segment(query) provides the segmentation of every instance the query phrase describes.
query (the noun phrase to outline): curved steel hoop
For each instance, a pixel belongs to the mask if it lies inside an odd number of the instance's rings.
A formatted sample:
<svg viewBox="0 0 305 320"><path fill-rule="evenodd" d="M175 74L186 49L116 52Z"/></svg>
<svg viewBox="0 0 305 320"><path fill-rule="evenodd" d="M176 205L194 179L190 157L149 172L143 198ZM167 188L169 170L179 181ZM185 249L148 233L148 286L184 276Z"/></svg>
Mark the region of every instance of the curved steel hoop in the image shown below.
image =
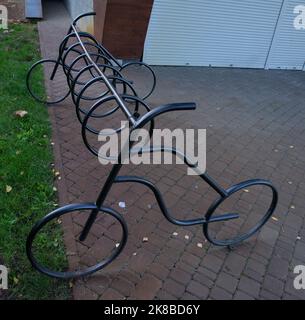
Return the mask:
<svg viewBox="0 0 305 320"><path fill-rule="evenodd" d="M87 67L94 68L94 66L88 62L87 55L84 53L78 56L70 65L67 70L67 75L68 83L70 87L74 84L74 87L76 84L80 85L84 85L87 83L79 80L78 79L82 74L82 72L88 71L84 69ZM114 67L110 64L109 60L104 56L98 53L90 53L91 57L95 57L95 61L98 67L102 68L102 72L104 72L104 74L107 69L111 69L113 73L113 75L116 74L122 76L120 72ZM85 66L83 66L79 69L75 69L74 67L79 61L83 61L85 62ZM94 78L98 75L95 75L90 69L90 74L92 78ZM76 74L73 78L72 72L76 72ZM101 58L103 61L99 61Z"/></svg>
<svg viewBox="0 0 305 320"><path fill-rule="evenodd" d="M87 67L90 63L91 64L88 60L88 55L82 51L82 47L80 43L78 42L73 44L68 48L65 51L62 55L62 64L65 65L65 70L69 70L69 74L67 71L66 74L69 80L70 77L71 79L72 72L76 72L76 73L80 72L83 67L82 65L81 69L77 69L74 67L76 62L78 62L80 58L81 59L82 59ZM103 64L106 64L112 66L112 64L110 60L103 53L100 49L100 47L94 43L90 42L82 42L82 43L86 48L88 51L90 47L90 49L89 53L91 57L95 57L95 63L99 63L98 62L99 59L103 59ZM74 58L70 64L66 63L68 58L71 53L75 53L77 54L76 58ZM96 52L92 52L91 49L96 49ZM91 76L94 77L94 73L91 73ZM80 50L77 49L77 47L80 47Z"/></svg>
<svg viewBox="0 0 305 320"><path fill-rule="evenodd" d="M83 121L81 114L85 116L89 114L89 117L94 118L103 118L111 115L119 109L118 105L112 109L107 111L103 111L98 113L93 110L97 108L96 104L93 105L91 109L95 108L92 110L85 110L80 104L82 100L90 100L95 101L100 99L100 105L108 101L101 101L101 100L110 93L109 90L103 91L98 97L88 99L88 97L84 96L85 92L89 89L96 84L104 85L104 79L101 77L96 77L85 84L77 96L75 104L77 117L81 124ZM134 97L138 97L132 86L124 79L120 77L114 76L108 76L108 78L116 89L118 85L122 85L123 92L119 94L127 97L128 89L130 90L129 97L131 93ZM136 101L135 113L138 109L139 101ZM95 133L93 129L93 131L87 127L87 129L93 133ZM99 130L104 129L103 127ZM99 101L97 101L98 105Z"/></svg>
<svg viewBox="0 0 305 320"><path fill-rule="evenodd" d="M253 235L262 228L272 215L277 205L278 199L278 193L277 191L270 181L265 180L261 179L253 179L246 181L242 182L227 189L227 195L223 197L219 197L209 208L205 216L206 222L203 226L204 235L209 241L215 245L222 246L230 246L238 244L247 239ZM247 190L254 186L262 186L272 191L272 197L268 208L265 213L257 223L246 232L243 232L243 234L233 237L232 239L220 240L217 239L212 236L209 231L210 223L217 208L227 199L232 196L239 191L243 190Z"/></svg>
<svg viewBox="0 0 305 320"><path fill-rule="evenodd" d="M29 70L27 74L26 81L26 85L29 92L32 97L37 101L41 103L45 103L50 105L59 103L66 99L69 95L70 91L69 87L67 88L66 93L62 94L61 97L60 97L53 99L45 93L39 92L37 91L41 91L39 87L35 86L33 87L31 83L35 75L36 70L38 69L38 73L45 72L45 74L48 70L44 65L48 64L50 63L55 65L50 70L51 72L58 62L56 60L50 59L42 59L34 64ZM50 81L54 81L51 76L47 77ZM42 70L39 70L40 67L42 67ZM62 65L61 63L58 64Z"/></svg>
<svg viewBox="0 0 305 320"><path fill-rule="evenodd" d="M144 78L146 79L141 79L141 85L135 84L134 79L132 78L128 79L128 77L123 75L124 78L130 81L132 81L136 91L139 93L139 97L143 100L145 100L149 97L151 96L155 89L156 85L156 76L154 70L147 64L143 62L141 62L135 61L137 62L130 62L123 65L120 70L121 72L122 73L127 70L134 66L137 66L141 68L139 69L143 69L147 70L150 75L150 79ZM140 86L144 86L145 87L142 91L140 87ZM139 70L138 70L134 73L138 73ZM145 83L148 82L148 84Z"/></svg>
<svg viewBox="0 0 305 320"><path fill-rule="evenodd" d="M98 42L92 34L85 32L78 32L77 34L73 31L65 36L65 37L62 41L59 46L59 57L63 58L64 52L65 52L73 47L74 45L79 44L78 37L78 36L81 38L85 38L89 40L87 43L87 44L92 43L90 44L94 45L99 48L99 51L104 54L104 53ZM74 39L73 38L78 41L72 43L68 48L67 46L70 39ZM82 52L82 50L79 51Z"/></svg>
<svg viewBox="0 0 305 320"><path fill-rule="evenodd" d="M92 133L96 135L102 135L101 130L106 129L110 129L106 127L97 129L88 126L88 122L92 115L96 113L96 109L103 106L103 104L111 101L115 101L115 96L108 96L103 98L93 105L93 106L90 110L85 116L82 123L82 135L84 143L90 152L96 156L97 156L110 161L115 161L119 159L116 157L109 157L101 155L95 147L91 145L88 138L87 133L88 132ZM151 111L147 104L140 99L135 96L125 95L120 96L125 102L130 103L135 103L134 114L136 118L140 111L141 106L145 112ZM154 126L154 120L149 121L149 137L151 137L153 132ZM126 127L119 127L114 129L112 133L118 133L122 131ZM102 115L105 117L114 113L118 109L115 107L106 114Z"/></svg>
<svg viewBox="0 0 305 320"><path fill-rule="evenodd" d="M62 41L59 47L59 55L57 60L47 59L39 61L32 66L27 75L27 79L26 81L28 89L33 98L40 102L50 104L56 104L66 99L71 91L71 86L77 76L79 79L79 73L83 70L83 66L80 68L76 68L76 63L83 61L84 65L87 66L92 65L88 59L88 54L83 52L83 46L91 48L89 54L95 59L95 63L101 67L103 74L107 69L112 68L119 77L124 78L123 74L120 71L125 72L130 66L137 65L148 70L151 75L151 79L152 83L148 86L149 88L143 97L145 99L151 95L156 85L156 77L154 72L151 67L144 63L140 62L132 62L122 65L101 45L97 41L90 33L84 32L77 32L73 31L73 32L68 33ZM61 66L63 71L66 75L68 84L70 91L69 91L61 97L53 100L49 97L43 99L38 97L34 90L30 85L33 72L39 65L47 62L53 62L54 67L50 76L50 80L54 80L59 66ZM76 56L71 63L66 62L72 52ZM94 68L90 68L89 71L93 79L100 75L94 74ZM74 84L85 85L85 82L78 81ZM124 80L130 84L133 83L132 79ZM72 100L75 102L74 96L77 96L73 90ZM68 44L71 39L75 40L75 42L69 45ZM81 43L79 39L86 40ZM97 52L91 52L93 48ZM72 74L76 72L76 76ZM99 62L102 58L102 63ZM83 99L87 99L84 96Z"/></svg>
<svg viewBox="0 0 305 320"><path fill-rule="evenodd" d="M72 95L72 99L76 108L80 108L80 104L81 100L86 101L94 101L99 99L103 97L109 93L110 89L106 86L103 78L98 76L89 78L84 81L78 80L86 73L91 74L92 65L88 65L81 70L71 82L70 86L70 90ZM90 87L93 81L104 85L103 91L96 93L99 95L94 94L94 96L84 95L85 91ZM121 78L119 73L116 69L109 65L99 64L98 67L103 68L105 71L108 70L113 73L107 77L116 77Z"/></svg>
<svg viewBox="0 0 305 320"><path fill-rule="evenodd" d="M28 258L35 269L48 276L63 279L77 278L80 277L87 276L102 269L112 262L122 251L126 244L128 235L128 229L124 218L117 212L111 208L105 207L98 208L94 203L84 203L82 204L75 204L62 207L50 213L38 222L35 225L28 236L26 244L26 250ZM100 214L106 214L111 216L118 221L122 229L122 237L120 242L113 250L110 255L91 267L86 267L82 270L72 271L59 271L53 270L39 262L33 251L34 240L39 236L39 232L47 225L67 214L78 211L84 211L89 209L89 211L96 210Z"/></svg>

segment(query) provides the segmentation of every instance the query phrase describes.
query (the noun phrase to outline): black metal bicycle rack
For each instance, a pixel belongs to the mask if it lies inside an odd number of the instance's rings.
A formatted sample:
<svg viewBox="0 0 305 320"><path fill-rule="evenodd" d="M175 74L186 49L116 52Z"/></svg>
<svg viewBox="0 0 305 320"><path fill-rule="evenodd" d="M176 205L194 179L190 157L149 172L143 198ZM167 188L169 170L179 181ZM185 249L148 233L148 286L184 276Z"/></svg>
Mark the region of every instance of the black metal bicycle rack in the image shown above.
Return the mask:
<svg viewBox="0 0 305 320"><path fill-rule="evenodd" d="M139 183L152 191L165 218L170 222L179 226L186 226L201 225L205 236L208 241L219 246L233 246L247 239L259 230L268 220L276 208L278 197L275 187L267 180L257 179L241 182L227 189L222 188L219 184L206 173L198 175L219 195L207 210L203 218L188 220L181 220L174 218L168 209L161 193L155 185L150 181L141 177L131 176L118 176L123 165L120 154L118 163L114 164L104 185L95 203L71 204L55 210L36 223L28 237L26 245L27 255L34 268L49 276L64 279L79 277L91 274L103 268L110 263L121 253L127 241L128 233L126 222L122 215L111 208L103 206L105 201L114 183ZM144 101L154 90L156 83L156 78L152 69L144 63L140 62L121 64L100 44L88 33L77 31L77 21L86 16L96 15L93 13L89 13L80 16L74 20L59 49L59 55L57 60L42 60L33 65L27 76L27 85L31 95L37 100L49 104L54 104L62 101L70 94L75 105L78 118L82 126L82 135L85 145L94 155L99 156L98 151L89 141L87 135L89 133L98 135L100 131L88 125L90 119L101 119L109 117L119 110L123 113L131 128L131 132L148 125L150 134L154 131L154 119L166 112L195 110L196 106L194 103L179 103L163 105L151 110ZM101 215L109 215L118 221L122 229L122 239L107 258L92 266L81 270L60 272L51 270L39 263L32 251L33 242L41 229L47 224L65 215L77 211L90 211L90 215L79 237L79 241L85 241L97 217ZM222 222L240 218L238 213L215 214L217 210L226 199L243 189L248 189L254 186L261 186L271 191L270 205L258 222L246 232L231 239L219 240L211 235L209 227L212 223ZM35 69L47 63L51 63L49 81L53 81L60 66L67 77L68 89L66 94L52 101L49 97L39 97L32 86L31 82ZM136 65L147 70L151 76L152 81L143 95L139 97L132 79L126 79L122 73L122 71L132 65ZM187 166L196 170L196 168L185 155L174 149L160 148L143 149L136 152L169 152L182 158ZM90 96L90 89L97 84L103 86L104 90L96 96ZM105 105L110 102L111 109L105 112ZM84 108L85 103L94 104L88 109ZM115 132L121 131L122 127L116 127ZM74 56L71 63L67 62ZM83 80L86 74L87 79Z"/></svg>

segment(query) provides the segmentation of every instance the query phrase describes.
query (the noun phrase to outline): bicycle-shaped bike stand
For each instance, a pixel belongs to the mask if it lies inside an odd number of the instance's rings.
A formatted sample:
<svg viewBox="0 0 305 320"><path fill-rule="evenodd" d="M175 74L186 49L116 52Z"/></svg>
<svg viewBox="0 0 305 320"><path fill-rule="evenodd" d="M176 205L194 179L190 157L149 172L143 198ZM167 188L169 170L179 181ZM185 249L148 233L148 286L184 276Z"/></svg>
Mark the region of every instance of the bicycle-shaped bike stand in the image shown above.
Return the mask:
<svg viewBox="0 0 305 320"><path fill-rule="evenodd" d="M173 217L167 207L160 191L151 181L138 176L119 176L122 166L121 155L119 155L118 163L114 164L108 177L95 203L71 204L57 209L47 215L35 224L28 237L26 245L27 255L34 268L48 276L65 279L87 276L105 267L118 257L126 245L128 234L128 229L124 217L112 208L104 206L105 201L114 184L123 183L137 183L145 186L153 192L160 209L166 219L173 224L180 226L188 226L201 225L206 239L214 245L231 247L245 240L261 229L268 220L276 208L278 197L275 187L267 180L257 179L245 181L224 189L206 173L198 175L219 195L207 210L203 218L187 220L180 220ZM88 124L91 119L102 119L114 114L117 110L121 110L129 122L131 128L131 132L149 125L150 136L153 132L155 118L167 112L195 110L195 103L177 103L160 106L151 110L147 104L142 99L138 97L131 81L124 78L111 62L110 53L103 48L90 34L79 32L76 26L77 21L84 16L93 14L89 13L78 17L72 24L67 36L61 44L58 59L51 62L55 64L51 72L50 81L54 78L59 65L61 65L67 77L70 92L76 107L76 111L82 126L82 135L85 145L94 155L99 156L98 151L89 141L87 133L99 134L99 130L94 129ZM72 271L56 271L45 266L37 257L33 251L33 244L46 225L56 221L67 214L84 211L91 212L79 235L79 242L85 241L94 223L99 216L110 216L117 221L122 230L122 235L120 240L113 248L107 257L92 266L85 266ZM271 191L272 196L264 215L248 230L231 238L219 239L211 234L210 229L211 224L238 219L241 215L233 213L216 214L216 210L223 204L226 199L241 191L250 189L256 186ZM151 148L133 151L132 144L129 148L131 153L136 152L169 152L182 158L187 166L196 171L196 168L185 155L175 149L157 148ZM107 90L96 97L85 95L85 91L92 85L98 83L106 86ZM97 100L89 111L81 107L82 101L92 101ZM31 94L36 98L29 85L33 68L43 62L39 62L30 69L27 81ZM67 56L72 52L78 55L71 64L67 64ZM92 78L87 81L81 81L80 76L87 72ZM82 59L84 65L78 69L74 66ZM76 42L67 48L67 43L72 37ZM111 105L111 111L103 111L109 102ZM82 42L82 36L92 41ZM89 50L93 47L98 51L93 53ZM120 132L125 128L118 128L114 132ZM105 72L110 70L112 74L106 76ZM77 86L83 87L80 91L76 91ZM134 105L134 111L130 110L130 105ZM122 92L118 92L118 87L123 88ZM101 108L104 113L96 112ZM144 111L144 115L140 115L140 111ZM155 76L154 78L153 89L155 85ZM103 59L103 63L98 62Z"/></svg>

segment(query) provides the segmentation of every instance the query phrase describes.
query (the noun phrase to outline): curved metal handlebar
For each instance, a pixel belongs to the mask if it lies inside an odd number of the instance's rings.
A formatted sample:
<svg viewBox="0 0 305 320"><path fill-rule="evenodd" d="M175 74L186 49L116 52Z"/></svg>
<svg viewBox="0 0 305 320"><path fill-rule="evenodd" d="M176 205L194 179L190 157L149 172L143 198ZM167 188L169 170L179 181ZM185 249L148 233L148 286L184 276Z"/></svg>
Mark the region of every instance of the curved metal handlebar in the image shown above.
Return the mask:
<svg viewBox="0 0 305 320"><path fill-rule="evenodd" d="M90 13L85 13L78 16L73 20L72 24L75 26L78 21L83 18L89 16L96 16L96 12L88 12Z"/></svg>
<svg viewBox="0 0 305 320"><path fill-rule="evenodd" d="M173 111L194 110L196 109L196 104L193 102L189 102L185 103L174 103L170 104L162 105L150 111L143 116L141 118L137 120L132 129L136 129L141 128L146 124L156 117L164 113Z"/></svg>

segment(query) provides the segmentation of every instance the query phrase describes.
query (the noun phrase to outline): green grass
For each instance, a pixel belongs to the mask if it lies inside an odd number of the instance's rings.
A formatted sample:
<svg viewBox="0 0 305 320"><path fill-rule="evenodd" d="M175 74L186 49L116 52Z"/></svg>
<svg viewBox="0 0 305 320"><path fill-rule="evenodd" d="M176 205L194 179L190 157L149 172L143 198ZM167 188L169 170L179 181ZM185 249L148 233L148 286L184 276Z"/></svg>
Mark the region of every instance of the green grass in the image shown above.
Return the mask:
<svg viewBox="0 0 305 320"><path fill-rule="evenodd" d="M13 299L67 299L70 295L68 283L52 279L40 274L31 267L25 253L25 244L27 236L34 223L41 217L53 209L56 202L56 195L53 190L54 176L51 165L53 160L50 142L51 129L47 109L44 105L35 102L27 92L25 82L27 71L34 62L40 59L37 28L35 24L17 24L11 25L8 34L0 30L0 205L0 258L9 269L9 297ZM55 244L58 249L53 257L54 265L59 268L65 266L67 262L65 256L60 227L56 226L51 229L56 240ZM50 258L48 248L51 244L46 241L46 237L42 235L37 243L41 253L40 258L45 261ZM37 89L43 91L42 74L35 79ZM29 112L24 118L16 117L14 111L23 110ZM8 185L13 189L9 193L7 189Z"/></svg>

